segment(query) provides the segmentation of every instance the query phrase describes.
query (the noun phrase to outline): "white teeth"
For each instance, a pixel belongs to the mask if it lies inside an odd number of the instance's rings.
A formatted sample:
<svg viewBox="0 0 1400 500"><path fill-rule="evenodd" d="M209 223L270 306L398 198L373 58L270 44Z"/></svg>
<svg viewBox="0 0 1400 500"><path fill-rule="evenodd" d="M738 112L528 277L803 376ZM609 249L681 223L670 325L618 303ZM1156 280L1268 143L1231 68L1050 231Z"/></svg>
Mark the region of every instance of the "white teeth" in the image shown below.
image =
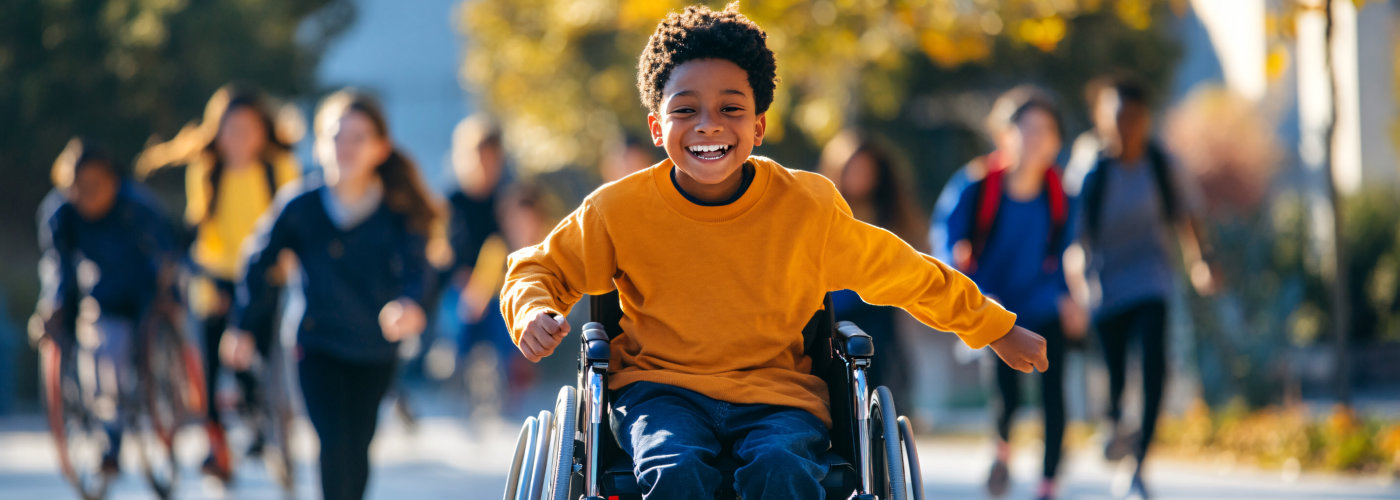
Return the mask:
<svg viewBox="0 0 1400 500"><path fill-rule="evenodd" d="M724 150L728 148L728 146L722 145L699 145L695 146L692 146L687 149L697 153L710 152Z"/></svg>

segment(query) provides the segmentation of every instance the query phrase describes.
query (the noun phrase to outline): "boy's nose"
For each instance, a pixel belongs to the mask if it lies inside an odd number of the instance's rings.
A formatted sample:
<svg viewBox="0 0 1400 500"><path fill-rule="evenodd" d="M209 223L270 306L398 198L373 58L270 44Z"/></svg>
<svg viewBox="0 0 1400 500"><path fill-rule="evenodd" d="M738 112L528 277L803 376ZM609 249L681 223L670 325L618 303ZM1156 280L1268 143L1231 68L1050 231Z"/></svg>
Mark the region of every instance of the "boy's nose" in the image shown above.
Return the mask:
<svg viewBox="0 0 1400 500"><path fill-rule="evenodd" d="M722 131L723 127L712 113L702 113L695 130L704 135L709 135L716 134Z"/></svg>

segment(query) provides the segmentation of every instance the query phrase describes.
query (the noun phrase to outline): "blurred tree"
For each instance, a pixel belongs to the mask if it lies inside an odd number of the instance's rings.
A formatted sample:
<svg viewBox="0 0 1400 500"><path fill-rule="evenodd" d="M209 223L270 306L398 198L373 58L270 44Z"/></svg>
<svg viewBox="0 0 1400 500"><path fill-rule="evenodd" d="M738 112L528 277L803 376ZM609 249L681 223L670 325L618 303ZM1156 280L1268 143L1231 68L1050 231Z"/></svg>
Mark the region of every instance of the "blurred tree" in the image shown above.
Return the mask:
<svg viewBox="0 0 1400 500"><path fill-rule="evenodd" d="M0 2L0 146L0 235L0 261L16 263L0 270L1 291L23 299L10 302L18 309L27 308L37 290L32 263L36 260L34 213L40 199L49 188L48 168L69 137L84 133L105 142L117 158L130 160L153 134L169 137L184 123L201 115L204 103L218 86L233 80L252 82L279 96L298 96L313 90L313 72L321 52L354 18L349 0L23 0ZM14 317L27 317L28 311L12 310Z"/></svg>
<svg viewBox="0 0 1400 500"><path fill-rule="evenodd" d="M0 118L0 169L8 177L0 186L0 210L7 215L4 228L13 228L10 213L29 219L47 185L47 169L61 147L74 134L89 134L108 144L117 158L130 159L153 134L168 136L186 122L201 115L204 103L218 86L233 80L252 82L274 94L292 97L313 90L312 73L322 50L354 17L348 0L260 0L193 2L182 0L35 0L0 3Z"/></svg>
<svg viewBox="0 0 1400 500"><path fill-rule="evenodd" d="M767 151L797 167L811 162L821 144L847 125L878 127L922 160L936 153L934 162L948 171L972 154L968 129L978 129L984 108L950 110L954 116L929 116L945 112L946 97L972 93L988 107L994 93L1027 80L1042 83L1080 104L1082 84L1097 73L1113 68L1134 69L1165 88L1178 50L1159 24L1186 7L1181 0L775 0L742 4L741 10L767 30L782 81L768 116ZM462 75L486 107L502 117L511 149L526 169L547 170L569 165L594 165L602 148L625 130L643 133L646 119L635 89L636 59L655 25L668 13L697 2L681 0L467 0L461 12L461 28L469 42ZM928 180L926 193L942 183L947 171ZM943 138L931 142L926 134L947 128ZM722 2L701 2L722 9Z"/></svg>

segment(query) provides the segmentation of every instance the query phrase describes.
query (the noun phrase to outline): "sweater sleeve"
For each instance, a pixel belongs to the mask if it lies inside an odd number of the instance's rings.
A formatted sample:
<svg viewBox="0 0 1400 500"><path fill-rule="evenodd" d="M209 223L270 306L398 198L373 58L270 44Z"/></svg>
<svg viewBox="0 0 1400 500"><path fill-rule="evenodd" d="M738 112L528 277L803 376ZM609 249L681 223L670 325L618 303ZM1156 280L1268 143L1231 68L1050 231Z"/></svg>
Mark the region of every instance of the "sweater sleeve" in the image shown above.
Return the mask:
<svg viewBox="0 0 1400 500"><path fill-rule="evenodd" d="M501 309L513 341L517 343L530 320L541 311L565 315L585 294L600 295L614 290L613 277L618 273L613 243L601 214L591 200L586 200L583 204L555 227L542 243L516 251L508 257L506 282L501 293Z"/></svg>
<svg viewBox="0 0 1400 500"><path fill-rule="evenodd" d="M293 247L297 232L295 227L296 204L280 198L259 221L257 226L243 246L244 262L245 266L237 287L230 323L236 325L241 329L256 334L265 334L256 325L265 324L266 316L275 313L277 297L269 275L276 272L281 251ZM259 338L259 346L266 340Z"/></svg>
<svg viewBox="0 0 1400 500"><path fill-rule="evenodd" d="M970 279L938 260L918 252L890 232L854 219L849 206L838 196L834 196L837 209L833 213L825 243L822 267L827 286L829 290L852 289L870 304L896 306L904 309L924 324L936 329L955 333L971 348L981 348L1010 332L1017 316L982 294Z"/></svg>
<svg viewBox="0 0 1400 500"><path fill-rule="evenodd" d="M403 265L403 278L401 295L414 301L426 310L425 298L428 288L429 273L431 268L426 255L427 238L411 231L405 231L398 242Z"/></svg>

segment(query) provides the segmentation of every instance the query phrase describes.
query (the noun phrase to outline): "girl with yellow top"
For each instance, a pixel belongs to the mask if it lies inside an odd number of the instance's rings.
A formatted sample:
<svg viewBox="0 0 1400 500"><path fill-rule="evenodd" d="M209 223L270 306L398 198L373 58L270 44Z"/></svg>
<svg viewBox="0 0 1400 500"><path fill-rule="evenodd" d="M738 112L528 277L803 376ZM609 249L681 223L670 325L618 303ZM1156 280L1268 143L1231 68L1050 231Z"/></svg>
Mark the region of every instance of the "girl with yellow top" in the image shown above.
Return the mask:
<svg viewBox="0 0 1400 500"><path fill-rule="evenodd" d="M138 161L139 172L147 173L167 165L186 165L186 204L185 219L194 236L188 252L197 275L190 285L190 305L202 324L207 394L215 395L221 366L217 348L226 325L241 261L241 248L258 221L271 205L277 189L299 178L302 170L290 153L289 141L281 139L265 100L256 91L228 84L217 91L208 102L202 122L185 127L172 141L149 148ZM225 480L232 477L225 436L217 404L208 405L210 453L204 464L205 472ZM235 373L246 405L256 402L256 380L247 370ZM248 452L259 453L263 436L257 435ZM275 319L258 326L268 330L275 328ZM269 344L258 347L266 355Z"/></svg>

